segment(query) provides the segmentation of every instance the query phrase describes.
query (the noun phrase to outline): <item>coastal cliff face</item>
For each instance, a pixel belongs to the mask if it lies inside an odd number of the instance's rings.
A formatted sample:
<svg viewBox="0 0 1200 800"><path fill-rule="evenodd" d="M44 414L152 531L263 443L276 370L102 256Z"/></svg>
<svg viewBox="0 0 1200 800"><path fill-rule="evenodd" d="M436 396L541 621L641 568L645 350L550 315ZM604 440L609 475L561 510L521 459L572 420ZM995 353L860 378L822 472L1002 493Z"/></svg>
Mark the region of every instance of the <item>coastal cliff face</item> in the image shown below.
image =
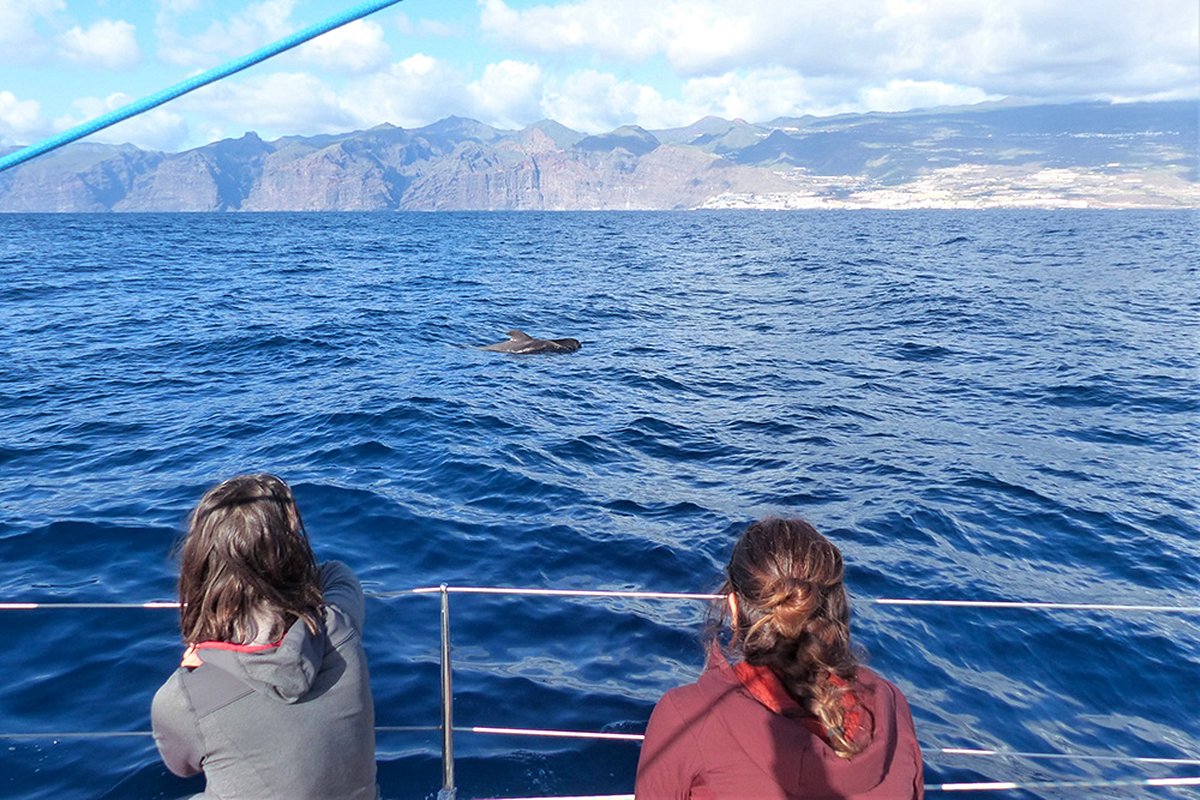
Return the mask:
<svg viewBox="0 0 1200 800"><path fill-rule="evenodd" d="M450 118L418 130L385 125L349 134L262 140L254 133L176 154L86 143L71 146L0 174L0 212L210 211L557 210L738 208L1101 207L1200 207L1200 170L1197 163L1197 102L1114 105L1094 103L1059 106L981 106L915 112L779 119L758 125L709 117L685 128L653 132L630 125L591 137L546 120L520 131L501 131L471 120Z"/></svg>
<svg viewBox="0 0 1200 800"><path fill-rule="evenodd" d="M548 147L545 137L534 134L527 143L506 142L493 148L467 143L433 165L413 182L397 207L409 210L553 210L678 209L694 208L720 193L787 189L786 181L768 171L736 166L700 149L665 144L639 157L620 146L608 151L577 149L562 150Z"/></svg>

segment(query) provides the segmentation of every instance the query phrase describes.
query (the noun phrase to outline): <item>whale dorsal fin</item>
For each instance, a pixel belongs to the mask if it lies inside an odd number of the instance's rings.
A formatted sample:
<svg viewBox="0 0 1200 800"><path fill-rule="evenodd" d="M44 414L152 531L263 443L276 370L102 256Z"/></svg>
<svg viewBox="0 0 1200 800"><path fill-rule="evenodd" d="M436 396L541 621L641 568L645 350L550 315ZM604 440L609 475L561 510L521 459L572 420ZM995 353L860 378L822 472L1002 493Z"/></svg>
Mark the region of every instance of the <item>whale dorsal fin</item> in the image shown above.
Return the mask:
<svg viewBox="0 0 1200 800"><path fill-rule="evenodd" d="M518 341L525 341L532 338L522 331L518 329L512 329L507 332L507 334L511 340Z"/></svg>

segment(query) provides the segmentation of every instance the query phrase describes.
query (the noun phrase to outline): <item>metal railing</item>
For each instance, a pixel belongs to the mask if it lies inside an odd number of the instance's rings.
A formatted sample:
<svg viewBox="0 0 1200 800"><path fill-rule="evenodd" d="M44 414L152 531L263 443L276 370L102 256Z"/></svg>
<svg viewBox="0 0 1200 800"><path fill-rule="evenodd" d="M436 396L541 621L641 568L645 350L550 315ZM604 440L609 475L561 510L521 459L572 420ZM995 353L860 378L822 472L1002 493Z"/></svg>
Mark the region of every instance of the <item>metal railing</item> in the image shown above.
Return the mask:
<svg viewBox="0 0 1200 800"><path fill-rule="evenodd" d="M641 741L645 736L638 734L476 726L455 727L453 720L452 658L449 599L450 594L479 594L519 596L684 600L721 600L722 594L656 592L633 590L586 590L450 586L442 584L438 586L375 594L379 597L437 594L440 598L441 615L440 637L441 717L443 784L437 795L438 800L457 800L457 788L455 784L453 738L454 732L541 737ZM1183 606L1022 601L946 600L911 598L875 598L864 602L882 606L966 607L1038 611L1085 611L1200 614L1200 606ZM1200 776L1123 780L1010 782L1006 781L941 783L925 786L928 792L987 792L1015 790L1120 788L1125 787L1181 787L1200 786ZM993 756L1199 766L1200 758L1163 758L1054 753L1033 753L987 749L937 748L939 754L963 756ZM542 798L514 798L510 800L635 800L630 794Z"/></svg>
<svg viewBox="0 0 1200 800"><path fill-rule="evenodd" d="M479 726L455 726L453 716L453 667L451 637L450 594L461 594L579 598L609 598L694 601L723 599L724 595L705 593L684 593L629 590L595 590L454 586L443 585L395 591L367 593L372 598L387 599L408 596L438 596L440 605L440 649L439 662L441 718L438 726L378 726L376 732L439 732L441 741L442 783L437 800L457 800L454 753L454 735L458 733L641 742L643 734ZM1084 611L1200 614L1200 606L1093 603L1065 603L1030 601L945 600L914 598L858 598L859 603L882 606L983 608L1034 611ZM990 792L1014 790L1119 788L1124 787L1200 787L1200 776L1118 780L1009 782L1005 781L947 783L926 785L928 792ZM924 748L927 755L1012 758L1200 766L1200 757L1178 758L1058 753L1038 753L976 748ZM80 609L178 609L178 602L155 601L142 603L0 602L0 611L20 611ZM45 733L0 733L0 740L112 738L119 737L149 737L150 731L101 731ZM510 800L633 800L632 794L542 798L514 798Z"/></svg>

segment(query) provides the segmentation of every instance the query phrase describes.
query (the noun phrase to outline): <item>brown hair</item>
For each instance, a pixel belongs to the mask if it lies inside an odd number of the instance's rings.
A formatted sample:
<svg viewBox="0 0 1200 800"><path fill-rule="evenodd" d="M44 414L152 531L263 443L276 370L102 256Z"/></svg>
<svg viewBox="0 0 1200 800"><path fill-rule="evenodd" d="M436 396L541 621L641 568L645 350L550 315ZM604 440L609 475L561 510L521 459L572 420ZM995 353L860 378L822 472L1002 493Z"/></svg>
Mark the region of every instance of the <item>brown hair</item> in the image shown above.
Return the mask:
<svg viewBox="0 0 1200 800"><path fill-rule="evenodd" d="M268 474L236 476L207 491L192 513L181 549L181 569L179 583L181 626L184 641L194 644L205 641L249 643L264 632L272 642L279 639L297 619L302 619L311 632L317 633L323 599L319 571L291 490L283 480Z"/></svg>
<svg viewBox="0 0 1200 800"><path fill-rule="evenodd" d="M819 718L837 755L847 759L863 750L870 741L870 725L863 726L864 730L846 732L845 695L853 690L858 660L849 641L850 602L844 585L844 566L840 551L808 522L798 519L769 518L751 524L734 546L721 592L737 596L737 619L730 620L733 635L728 646L752 665L770 667L796 702ZM728 610L722 602L717 621L722 622Z"/></svg>

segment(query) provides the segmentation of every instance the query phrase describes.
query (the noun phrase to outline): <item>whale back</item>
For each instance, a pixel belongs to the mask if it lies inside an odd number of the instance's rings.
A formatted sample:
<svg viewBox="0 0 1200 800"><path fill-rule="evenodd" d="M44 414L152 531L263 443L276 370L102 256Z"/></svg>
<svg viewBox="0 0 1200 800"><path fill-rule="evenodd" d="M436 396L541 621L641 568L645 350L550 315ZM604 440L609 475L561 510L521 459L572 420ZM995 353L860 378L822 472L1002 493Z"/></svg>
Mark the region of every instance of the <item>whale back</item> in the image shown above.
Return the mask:
<svg viewBox="0 0 1200 800"><path fill-rule="evenodd" d="M548 344L556 345L555 350L565 352L573 352L579 350L581 346L581 342L577 339L573 338L561 338L559 339L547 340Z"/></svg>
<svg viewBox="0 0 1200 800"><path fill-rule="evenodd" d="M567 352L574 352L580 349L581 345L579 340L572 338L550 339L543 339L532 337L517 328L507 331L508 340L484 346L484 350L514 354L525 354Z"/></svg>

